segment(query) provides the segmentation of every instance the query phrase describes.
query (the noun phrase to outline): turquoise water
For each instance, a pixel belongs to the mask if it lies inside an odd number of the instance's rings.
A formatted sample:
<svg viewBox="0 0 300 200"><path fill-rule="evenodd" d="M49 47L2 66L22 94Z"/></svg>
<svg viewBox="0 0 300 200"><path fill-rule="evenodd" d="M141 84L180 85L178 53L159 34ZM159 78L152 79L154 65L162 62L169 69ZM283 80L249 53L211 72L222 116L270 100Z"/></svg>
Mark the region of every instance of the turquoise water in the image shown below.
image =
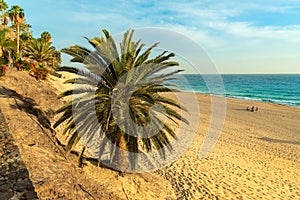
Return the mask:
<svg viewBox="0 0 300 200"><path fill-rule="evenodd" d="M220 95L233 98L275 103L278 104L300 107L300 74L290 75L220 75L207 75L190 74L186 75L179 76L179 80L171 81L178 85L182 90L189 91L193 91L197 93L209 93L215 95Z"/></svg>

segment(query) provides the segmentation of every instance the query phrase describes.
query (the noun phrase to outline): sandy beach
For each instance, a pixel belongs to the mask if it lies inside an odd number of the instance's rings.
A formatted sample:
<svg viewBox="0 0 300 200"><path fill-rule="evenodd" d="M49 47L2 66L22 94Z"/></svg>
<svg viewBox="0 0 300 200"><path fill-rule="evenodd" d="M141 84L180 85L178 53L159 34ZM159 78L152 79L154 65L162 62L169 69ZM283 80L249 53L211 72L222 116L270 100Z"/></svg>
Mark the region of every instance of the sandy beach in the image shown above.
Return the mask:
<svg viewBox="0 0 300 200"><path fill-rule="evenodd" d="M198 131L198 135L190 149L182 158L170 167L169 172L175 171L182 175L186 178L187 183L191 183L189 190L197 185L204 185L209 188L212 193L216 195L221 199L296 199L300 198L299 178L300 144L300 127L299 123L300 115L300 109L279 105L230 99L227 99L227 107L226 118L222 132L217 144L209 155L201 160L197 159L200 144L202 143L210 122L210 95L198 95L201 114L200 127ZM252 112L245 110L248 105L254 105L259 108L259 112ZM180 174L176 180L180 180ZM176 194L180 195L180 191Z"/></svg>
<svg viewBox="0 0 300 200"><path fill-rule="evenodd" d="M105 168L97 168L92 162L86 161L84 168L77 168L77 156L70 154L66 160L53 141L53 133L42 122L48 119L51 125L55 120L54 111L64 104L64 100L58 100L55 96L63 90L61 83L65 80L52 77L47 81L38 82L24 72L12 72L5 77L5 81L0 81L0 107L4 115L27 168L34 187L40 199L160 199L284 199L300 199L300 108L279 105L266 103L232 99L226 99L226 117L222 131L217 143L210 154L199 160L199 150L207 133L211 120L211 95L197 94L197 100L200 107L200 125L193 143L185 154L178 160L169 166L151 173L118 175L120 174ZM257 112L246 111L246 106L253 106L260 108ZM59 136L60 129L56 132ZM31 112L33 108L36 112Z"/></svg>

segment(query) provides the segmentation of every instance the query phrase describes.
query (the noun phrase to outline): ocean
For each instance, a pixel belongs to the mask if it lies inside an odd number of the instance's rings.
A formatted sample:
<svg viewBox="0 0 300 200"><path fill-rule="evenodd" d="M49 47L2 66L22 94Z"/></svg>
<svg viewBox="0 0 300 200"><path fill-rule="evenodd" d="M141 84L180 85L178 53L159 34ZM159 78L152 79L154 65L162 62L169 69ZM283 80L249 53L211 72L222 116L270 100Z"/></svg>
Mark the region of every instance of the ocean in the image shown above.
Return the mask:
<svg viewBox="0 0 300 200"><path fill-rule="evenodd" d="M176 84L181 89L185 91L193 91L197 93L208 93L214 95L221 95L226 97L256 101L268 102L285 105L291 106L300 107L300 74L274 74L270 75L262 74L236 74L210 75L188 74L177 76L178 80L172 80L171 83Z"/></svg>

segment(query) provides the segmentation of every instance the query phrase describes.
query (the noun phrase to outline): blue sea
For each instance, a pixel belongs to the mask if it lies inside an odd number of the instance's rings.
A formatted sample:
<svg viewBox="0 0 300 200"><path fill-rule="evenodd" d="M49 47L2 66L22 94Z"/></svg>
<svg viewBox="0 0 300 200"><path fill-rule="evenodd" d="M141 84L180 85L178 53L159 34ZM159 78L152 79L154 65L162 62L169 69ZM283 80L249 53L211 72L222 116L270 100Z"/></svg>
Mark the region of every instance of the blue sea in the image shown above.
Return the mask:
<svg viewBox="0 0 300 200"><path fill-rule="evenodd" d="M187 91L193 91L197 93L208 93L214 95L221 95L226 97L256 101L269 102L273 103L286 105L291 106L300 107L300 74L278 75L280 74L272 75L264 75L250 74L236 75L238 74L230 75L229 74L223 75L208 75L190 74L187 74L176 77L180 79L171 81L173 83L179 86L180 89Z"/></svg>

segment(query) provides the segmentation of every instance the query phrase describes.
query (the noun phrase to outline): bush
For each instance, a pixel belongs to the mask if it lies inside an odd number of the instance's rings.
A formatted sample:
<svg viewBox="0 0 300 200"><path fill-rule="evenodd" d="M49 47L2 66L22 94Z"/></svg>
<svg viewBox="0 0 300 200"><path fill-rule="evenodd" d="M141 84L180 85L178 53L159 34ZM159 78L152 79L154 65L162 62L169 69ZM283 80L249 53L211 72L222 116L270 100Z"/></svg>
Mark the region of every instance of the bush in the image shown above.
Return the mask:
<svg viewBox="0 0 300 200"><path fill-rule="evenodd" d="M29 73L34 77L37 79L35 80L45 80L48 76L50 71L47 67L40 63L36 62L32 62L30 65L30 69Z"/></svg>
<svg viewBox="0 0 300 200"><path fill-rule="evenodd" d="M17 69L18 70L24 70L28 71L30 75L31 75L37 80L45 80L50 72L49 68L41 63L39 63L30 59L26 58L19 58L14 64L14 65Z"/></svg>
<svg viewBox="0 0 300 200"><path fill-rule="evenodd" d="M7 70L7 66L3 64L1 65L0 66L0 77L2 77L6 75Z"/></svg>
<svg viewBox="0 0 300 200"><path fill-rule="evenodd" d="M17 69L18 70L23 70L30 71L31 67L31 63L32 63L30 60L25 58L26 59L21 58L23 59L18 59L14 64L14 65Z"/></svg>

